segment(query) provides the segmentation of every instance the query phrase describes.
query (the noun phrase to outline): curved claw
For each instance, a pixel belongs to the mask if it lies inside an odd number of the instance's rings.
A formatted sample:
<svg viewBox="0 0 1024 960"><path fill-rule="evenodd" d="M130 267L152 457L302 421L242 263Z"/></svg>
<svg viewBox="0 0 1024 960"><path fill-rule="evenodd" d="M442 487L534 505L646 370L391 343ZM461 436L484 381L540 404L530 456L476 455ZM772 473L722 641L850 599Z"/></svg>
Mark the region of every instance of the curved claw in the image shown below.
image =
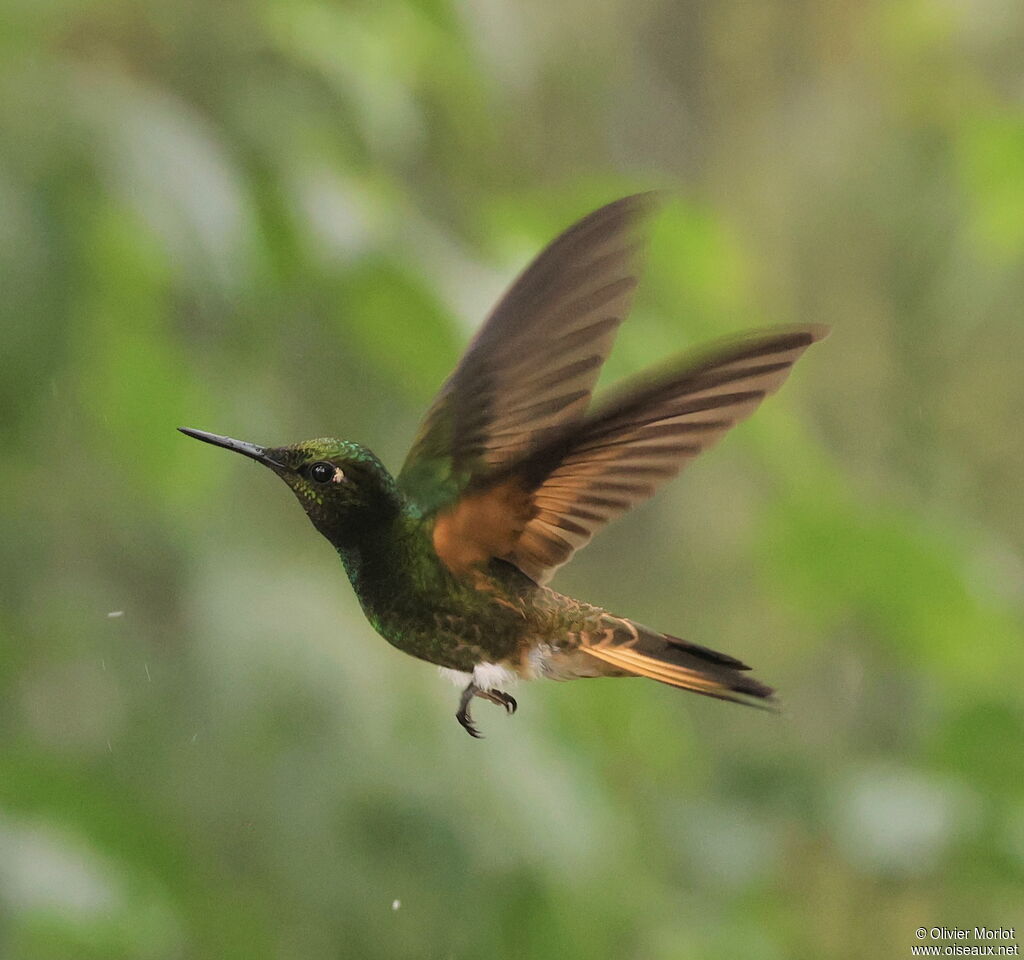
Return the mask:
<svg viewBox="0 0 1024 960"><path fill-rule="evenodd" d="M499 690L483 690L477 687L474 683L470 683L462 692L456 717L462 727L474 738L483 739L484 737L473 724L468 706L474 697L479 697L503 707L509 715L514 714L518 707L516 699L509 694Z"/></svg>
<svg viewBox="0 0 1024 960"><path fill-rule="evenodd" d="M476 739L483 739L484 735L476 728L467 712L461 711L456 713L456 718L469 735Z"/></svg>
<svg viewBox="0 0 1024 960"><path fill-rule="evenodd" d="M501 691L493 691L499 699L499 703L504 707L509 715L511 715L515 713L518 707L516 699L510 695Z"/></svg>
<svg viewBox="0 0 1024 960"><path fill-rule="evenodd" d="M471 682L462 692L459 703L459 708L456 714L456 718L460 724L472 738L482 739L483 735L479 732L473 723L470 715L469 704L478 691L475 685Z"/></svg>
<svg viewBox="0 0 1024 960"><path fill-rule="evenodd" d="M518 705L514 697L500 690L476 690L475 695L505 708L508 713L512 714L516 712Z"/></svg>

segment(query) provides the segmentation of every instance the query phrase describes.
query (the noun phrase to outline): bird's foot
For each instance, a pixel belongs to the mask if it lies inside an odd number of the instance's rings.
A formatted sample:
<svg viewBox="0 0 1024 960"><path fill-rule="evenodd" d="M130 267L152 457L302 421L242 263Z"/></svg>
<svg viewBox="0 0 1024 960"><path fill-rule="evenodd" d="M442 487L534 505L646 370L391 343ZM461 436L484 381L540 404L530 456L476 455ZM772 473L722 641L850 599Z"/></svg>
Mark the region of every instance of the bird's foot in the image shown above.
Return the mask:
<svg viewBox="0 0 1024 960"><path fill-rule="evenodd" d="M502 691L496 690L477 690L475 695L505 708L509 715L516 713L518 704L514 697Z"/></svg>
<svg viewBox="0 0 1024 960"><path fill-rule="evenodd" d="M517 708L517 701L509 694L496 690L483 690L471 682L463 691L459 703L459 708L455 717L470 736L479 739L484 738L472 721L469 707L474 695L487 700L505 708L508 714L514 714Z"/></svg>

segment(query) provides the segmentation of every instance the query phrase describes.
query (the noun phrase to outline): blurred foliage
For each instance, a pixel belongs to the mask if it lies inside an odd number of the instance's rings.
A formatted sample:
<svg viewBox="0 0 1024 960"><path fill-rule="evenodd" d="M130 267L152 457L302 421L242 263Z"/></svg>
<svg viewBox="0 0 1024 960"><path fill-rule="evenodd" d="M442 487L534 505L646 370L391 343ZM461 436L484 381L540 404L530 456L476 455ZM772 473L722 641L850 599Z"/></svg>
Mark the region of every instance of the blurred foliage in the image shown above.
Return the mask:
<svg viewBox="0 0 1024 960"><path fill-rule="evenodd" d="M7 2L0 42L1 463L0 612L0 957L22 960L149 958L803 958L907 955L918 925L1024 925L1023 455L1024 7L1010 0L607 2L239 0L235 3ZM513 721L480 707L487 741L473 742L453 722L454 691L376 638L361 617L338 563L272 477L175 434L180 423L270 443L336 433L366 442L397 466L426 402L509 277L559 229L601 202L658 185L677 197L657 223L643 295L608 367L619 378L705 338L766 323L830 321L836 333L804 360L782 394L651 504L609 530L558 577L562 589L745 658L782 690L787 711L778 719L639 683L531 684Z"/></svg>

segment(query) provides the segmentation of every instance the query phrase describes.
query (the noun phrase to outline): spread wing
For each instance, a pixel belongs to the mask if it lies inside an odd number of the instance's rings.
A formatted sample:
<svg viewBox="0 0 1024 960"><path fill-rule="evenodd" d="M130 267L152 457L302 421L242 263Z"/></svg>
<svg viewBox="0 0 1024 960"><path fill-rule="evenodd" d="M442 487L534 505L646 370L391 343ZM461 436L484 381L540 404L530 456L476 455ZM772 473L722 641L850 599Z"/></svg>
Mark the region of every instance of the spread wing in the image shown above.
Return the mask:
<svg viewBox="0 0 1024 960"><path fill-rule="evenodd" d="M732 426L751 415L765 397L777 391L807 347L828 334L828 327L777 328L721 344L699 358L684 359L674 370L621 393L570 433L537 449L511 471L530 494L532 509L507 558L538 582L544 582L602 527L649 497L695 457L718 441Z"/></svg>
<svg viewBox="0 0 1024 960"><path fill-rule="evenodd" d="M601 366L610 351L617 328L627 314L637 280L637 225L654 208L654 196L647 194L624 198L597 210L559 236L524 271L499 302L432 403L397 480L404 493L427 515L456 502L473 484L519 460L544 441L582 418Z"/></svg>
<svg viewBox="0 0 1024 960"><path fill-rule="evenodd" d="M434 547L452 570L461 570L495 556L507 559L542 584L603 526L654 494L659 487L737 423L749 416L764 398L777 390L807 347L827 334L826 326L768 329L719 345L698 356L686 357L655 378L625 389L595 413L544 442L510 466L496 472L437 519L434 530Z"/></svg>

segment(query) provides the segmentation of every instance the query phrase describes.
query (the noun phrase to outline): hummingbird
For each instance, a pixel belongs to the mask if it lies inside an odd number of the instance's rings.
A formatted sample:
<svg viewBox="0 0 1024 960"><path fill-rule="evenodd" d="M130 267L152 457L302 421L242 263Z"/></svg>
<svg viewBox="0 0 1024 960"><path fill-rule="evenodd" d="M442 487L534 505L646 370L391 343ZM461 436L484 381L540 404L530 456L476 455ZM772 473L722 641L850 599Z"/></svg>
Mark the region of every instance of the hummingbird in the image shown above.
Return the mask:
<svg viewBox="0 0 1024 960"><path fill-rule="evenodd" d="M774 689L752 677L745 662L557 592L547 585L553 574L608 523L642 502L779 388L804 350L829 333L825 325L779 326L746 333L693 352L591 404L592 391L637 287L643 226L657 204L654 194L638 194L607 204L565 230L530 263L500 299L429 407L404 463L394 476L369 448L347 439L323 438L273 448L185 427L180 432L262 463L289 485L315 527L336 549L368 622L393 647L433 664L462 689L455 718L472 737L481 737L469 710L475 697L515 712L518 701L505 689L518 680L641 676L713 698L759 706L772 705Z"/></svg>

